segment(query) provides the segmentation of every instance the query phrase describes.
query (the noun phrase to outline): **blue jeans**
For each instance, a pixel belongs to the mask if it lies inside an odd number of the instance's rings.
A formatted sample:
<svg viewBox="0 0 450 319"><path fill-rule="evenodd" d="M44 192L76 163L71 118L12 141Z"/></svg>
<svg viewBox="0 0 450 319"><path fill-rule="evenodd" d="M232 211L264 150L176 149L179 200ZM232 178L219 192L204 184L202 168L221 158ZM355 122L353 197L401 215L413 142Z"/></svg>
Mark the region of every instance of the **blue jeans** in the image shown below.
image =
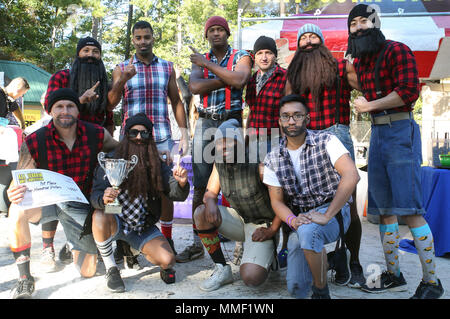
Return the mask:
<svg viewBox="0 0 450 319"><path fill-rule="evenodd" d="M332 133L337 137L350 153L350 155L353 161L355 161L354 148L353 142L351 138L349 126L342 124L336 124L332 126L321 131Z"/></svg>
<svg viewBox="0 0 450 319"><path fill-rule="evenodd" d="M372 125L371 139L370 144L368 162L368 213L375 215L397 215L395 216L423 214L426 213L422 207L422 196L420 170L422 160L420 130L416 122L412 119L391 122L391 125Z"/></svg>
<svg viewBox="0 0 450 319"><path fill-rule="evenodd" d="M296 231L290 233L287 246L288 251L287 262L287 269L286 278L288 291L296 298L306 298L310 292L313 281L312 274L304 254L303 250L311 250L317 253L321 252L325 245L338 240L340 234L338 221L334 218L326 225L320 225L313 223L300 226ZM345 233L350 225L350 209L347 203L342 209L343 222ZM316 208L316 212L325 213L329 204Z"/></svg>

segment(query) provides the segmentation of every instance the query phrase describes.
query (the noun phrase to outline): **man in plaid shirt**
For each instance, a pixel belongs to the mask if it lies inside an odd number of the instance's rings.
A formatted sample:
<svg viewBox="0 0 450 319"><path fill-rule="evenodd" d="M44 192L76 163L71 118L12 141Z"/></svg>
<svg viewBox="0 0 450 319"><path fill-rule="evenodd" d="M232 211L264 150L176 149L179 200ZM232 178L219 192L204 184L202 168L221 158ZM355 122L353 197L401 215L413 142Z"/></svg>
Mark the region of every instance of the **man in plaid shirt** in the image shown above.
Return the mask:
<svg viewBox="0 0 450 319"><path fill-rule="evenodd" d="M53 119L48 125L29 135L21 147L18 169L35 169L44 168L71 177L77 184L88 199L91 190L93 170L97 161L97 155L101 150L110 151L116 147L117 143L112 137L107 130L97 125L78 120L80 105L77 93L70 88L63 88L51 93L48 99L47 110ZM90 210L90 205L76 202L68 202L25 210L21 209L18 205L23 199L26 189L25 185L16 186L12 184L8 190L8 197L12 204L9 211L11 222L10 245L19 270L19 279L12 291L12 298L31 298L34 288L34 279L30 272L30 255L31 239L29 227L29 223L46 223L59 219L64 229L65 235L72 249L74 262L83 277L91 277L95 275L97 262L97 250L92 235L80 235L86 231L85 227Z"/></svg>
<svg viewBox="0 0 450 319"><path fill-rule="evenodd" d="M432 299L441 297L445 293L441 283L437 276L432 232L423 216L425 212L422 206L420 168L422 160L420 130L413 118L412 110L415 102L419 95L419 80L415 56L405 44L385 39L380 29L380 22L377 12L373 7L361 3L352 9L348 18L349 41L348 52L355 59L354 63L363 95L354 101L356 111L361 113L370 112L372 124L368 169L368 213L380 216L380 235L385 257L387 268L375 281L366 283L362 289L367 292L376 293L392 289L399 291L407 291L407 283L400 270L398 249L400 238L397 216L402 216L410 229L422 265L423 277L412 299Z"/></svg>
<svg viewBox="0 0 450 319"><path fill-rule="evenodd" d="M301 95L305 99L310 110L310 118L309 129L326 131L336 135L348 150L353 161L355 160L353 143L350 133L350 100L352 87L357 87L356 74L350 62L344 59L336 59L325 45L324 37L320 28L313 24L306 24L297 31L298 46L294 57L288 68L286 90L288 95L293 92ZM350 283L347 274L335 273L335 283L339 285L347 285L353 288L360 288L365 282L363 271L359 259L359 252L362 234L362 228L356 205L356 200L350 203L352 220L349 230L346 235L346 244L351 253L351 260L350 264L351 274ZM352 197L356 199L356 188Z"/></svg>

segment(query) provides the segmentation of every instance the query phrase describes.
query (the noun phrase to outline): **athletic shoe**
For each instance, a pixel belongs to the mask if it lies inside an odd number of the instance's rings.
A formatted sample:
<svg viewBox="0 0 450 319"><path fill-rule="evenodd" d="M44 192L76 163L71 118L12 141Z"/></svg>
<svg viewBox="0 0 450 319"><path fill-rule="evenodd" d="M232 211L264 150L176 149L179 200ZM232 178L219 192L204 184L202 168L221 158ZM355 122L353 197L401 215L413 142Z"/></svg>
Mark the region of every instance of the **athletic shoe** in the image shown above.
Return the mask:
<svg viewBox="0 0 450 319"><path fill-rule="evenodd" d="M318 288L313 285L312 288L312 292L311 299L331 299L329 292L329 290L328 285L321 289Z"/></svg>
<svg viewBox="0 0 450 319"><path fill-rule="evenodd" d="M107 281L107 286L109 290L115 293L121 293L125 291L125 286L123 281L121 277L119 269L117 267L113 267L109 269L108 269L105 276Z"/></svg>
<svg viewBox="0 0 450 319"><path fill-rule="evenodd" d="M370 283L367 283L362 286L361 289L362 290L369 293L380 293L384 292L388 290L399 292L407 290L407 284L401 272L399 277L396 276L387 271L383 272L383 273Z"/></svg>
<svg viewBox="0 0 450 319"><path fill-rule="evenodd" d="M72 263L73 259L72 254L69 248L69 245L66 243L62 248L59 253L59 259L62 263L67 264L68 264Z"/></svg>
<svg viewBox="0 0 450 319"><path fill-rule="evenodd" d="M55 252L53 247L47 247L42 250L42 253L40 261L40 262L43 267L45 272L49 273L57 271L57 265L55 259Z"/></svg>
<svg viewBox="0 0 450 319"><path fill-rule="evenodd" d="M410 299L439 299L444 294L444 290L442 286L441 282L438 278L438 284L434 284L428 283L421 281L415 293Z"/></svg>
<svg viewBox="0 0 450 319"><path fill-rule="evenodd" d="M340 286L344 286L348 284L351 280L350 259L350 253L347 248L345 254L338 254L334 251L328 253L327 258L329 266L329 270L333 270L333 279L332 279L334 283Z"/></svg>
<svg viewBox="0 0 450 319"><path fill-rule="evenodd" d="M361 266L358 262L352 262L350 264L351 278L347 286L351 288L355 288L360 289L366 282L366 280L364 276L363 270Z"/></svg>
<svg viewBox="0 0 450 319"><path fill-rule="evenodd" d="M201 290L209 292L209 291L213 291L218 289L222 286L233 282L233 277L230 265L215 264L215 269L211 276L206 280L199 286Z"/></svg>
<svg viewBox="0 0 450 319"><path fill-rule="evenodd" d="M173 251L174 255L177 255L177 253L175 249L173 239L171 238L166 238L170 246Z"/></svg>
<svg viewBox="0 0 450 319"><path fill-rule="evenodd" d="M241 242L235 242L235 248L233 254L233 264L237 265L238 267L241 263L242 258L243 254L243 243Z"/></svg>
<svg viewBox="0 0 450 319"><path fill-rule="evenodd" d="M160 272L161 279L167 284L170 284L175 283L176 278L175 273L175 269L174 271L171 267L170 269L162 269Z"/></svg>
<svg viewBox="0 0 450 319"><path fill-rule="evenodd" d="M12 288L11 293L12 299L30 299L35 289L35 283L34 279L31 275L30 277L24 278L19 279L15 286Z"/></svg>
<svg viewBox="0 0 450 319"><path fill-rule="evenodd" d="M280 269L283 269L287 267L287 262L288 250L286 249L282 249L278 254L278 260Z"/></svg>
<svg viewBox="0 0 450 319"><path fill-rule="evenodd" d="M181 263L189 262L190 261L200 258L204 255L204 250L203 245L196 245L195 243L192 245L187 247L180 253L176 255L176 262Z"/></svg>
<svg viewBox="0 0 450 319"><path fill-rule="evenodd" d="M142 269L141 265L139 263L138 259L139 255L136 255L132 256L124 256L124 262L125 268L130 269L138 269L136 270Z"/></svg>

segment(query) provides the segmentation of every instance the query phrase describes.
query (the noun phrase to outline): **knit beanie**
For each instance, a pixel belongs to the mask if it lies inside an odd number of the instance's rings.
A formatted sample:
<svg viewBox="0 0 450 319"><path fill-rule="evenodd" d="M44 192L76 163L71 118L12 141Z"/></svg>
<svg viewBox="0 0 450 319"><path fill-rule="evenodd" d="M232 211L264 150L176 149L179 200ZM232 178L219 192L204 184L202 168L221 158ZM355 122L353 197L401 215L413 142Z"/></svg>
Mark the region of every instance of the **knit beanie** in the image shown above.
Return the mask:
<svg viewBox="0 0 450 319"><path fill-rule="evenodd" d="M206 22L204 32L205 38L207 38L207 30L211 27L217 25L223 27L226 31L229 36L230 34L230 30L227 22L223 17L217 16L211 16Z"/></svg>
<svg viewBox="0 0 450 319"><path fill-rule="evenodd" d="M138 125L142 125L146 127L149 132L152 132L153 127L153 123L152 122L145 113L139 113L135 115L128 118L125 123L125 127L124 129L125 133L129 133L128 132L133 126Z"/></svg>
<svg viewBox="0 0 450 319"><path fill-rule="evenodd" d="M79 53L82 48L86 46L93 46L97 47L100 51L101 53L101 46L99 42L93 38L91 37L87 37L79 39L77 46L76 52L76 56L78 56Z"/></svg>
<svg viewBox="0 0 450 319"><path fill-rule="evenodd" d="M64 100L68 100L74 102L79 110L80 110L80 104L78 95L73 89L69 88L61 88L57 90L50 93L48 97L47 110L46 108L47 113L50 113L53 106L57 101Z"/></svg>
<svg viewBox="0 0 450 319"><path fill-rule="evenodd" d="M308 24L303 25L298 31L297 38L297 44L299 41L301 36L306 33L313 33L320 37L322 44L324 44L324 37L321 30L317 25L308 23Z"/></svg>
<svg viewBox="0 0 450 319"><path fill-rule="evenodd" d="M275 40L269 37L263 36L261 36L255 41L253 51L255 54L260 50L266 49L272 51L277 57L277 48Z"/></svg>
<svg viewBox="0 0 450 319"><path fill-rule="evenodd" d="M380 20L377 12L376 9L371 6L364 4L359 4L355 6L354 6L352 10L350 12L348 16L348 29L350 29L350 25L352 20L357 17L359 16L367 18L371 18L372 23L374 24L375 28L380 28Z"/></svg>

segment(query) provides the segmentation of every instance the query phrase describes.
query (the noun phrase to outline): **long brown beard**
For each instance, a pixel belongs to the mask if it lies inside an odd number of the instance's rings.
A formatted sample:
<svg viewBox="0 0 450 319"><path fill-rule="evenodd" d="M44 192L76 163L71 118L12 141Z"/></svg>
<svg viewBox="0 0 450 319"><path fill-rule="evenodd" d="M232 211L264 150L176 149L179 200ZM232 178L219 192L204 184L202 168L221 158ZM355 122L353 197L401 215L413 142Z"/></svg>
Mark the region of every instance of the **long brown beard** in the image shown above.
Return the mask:
<svg viewBox="0 0 450 319"><path fill-rule="evenodd" d="M330 87L334 85L337 73L337 67L336 60L325 46L321 44L315 49L308 51L297 49L293 59L290 64L287 71L287 77L295 94L304 94L310 92L313 98L316 109L319 107L321 93L325 87Z"/></svg>
<svg viewBox="0 0 450 319"><path fill-rule="evenodd" d="M137 155L138 159L137 164L120 187L122 190L126 190L132 201L140 195L146 198L150 195L159 197L163 191L163 186L160 166L161 164L155 143L152 139L147 143L139 144L133 141L129 141L129 137L125 136L117 148L116 153L116 158L122 158L130 160L132 155Z"/></svg>

